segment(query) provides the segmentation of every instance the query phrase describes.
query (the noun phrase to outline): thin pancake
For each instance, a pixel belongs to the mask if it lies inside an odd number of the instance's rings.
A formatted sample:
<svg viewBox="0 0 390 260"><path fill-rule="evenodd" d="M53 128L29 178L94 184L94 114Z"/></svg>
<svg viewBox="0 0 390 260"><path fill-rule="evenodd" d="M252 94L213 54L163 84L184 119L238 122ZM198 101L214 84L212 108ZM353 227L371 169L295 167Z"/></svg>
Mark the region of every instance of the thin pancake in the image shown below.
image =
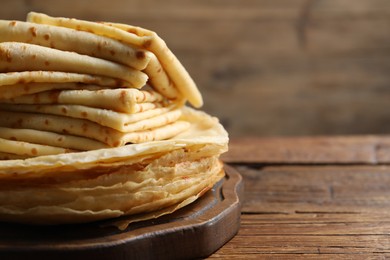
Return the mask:
<svg viewBox="0 0 390 260"><path fill-rule="evenodd" d="M30 156L24 155L18 155L4 152L0 152L0 160L10 160L25 159L30 158Z"/></svg>
<svg viewBox="0 0 390 260"><path fill-rule="evenodd" d="M30 71L56 71L82 73L109 77L116 78L126 81L134 88L142 88L146 83L148 78L147 75L142 72L123 65L102 59L79 54L73 52L63 51L32 44L15 42L2 42L0 45L0 72L7 72Z"/></svg>
<svg viewBox="0 0 390 260"><path fill-rule="evenodd" d="M140 91L136 89L112 89L90 90L86 90L57 90L38 93L30 95L26 95L10 99L6 99L0 100L1 103L30 104L69 104L80 105L98 108L108 109L120 112L135 113L138 108L140 103L164 103L163 97L159 94L153 91Z"/></svg>
<svg viewBox="0 0 390 260"><path fill-rule="evenodd" d="M103 174L92 179L87 177L91 174L85 173L86 178L71 182L58 183L52 184L48 182L43 190L39 184L27 186L16 182L9 184L7 189L0 191L0 219L6 221L41 224L48 225L52 224L79 223L127 215L158 211L154 214L163 215L173 211L171 207L179 208L193 201L202 195L224 176L222 169L222 164L217 161L216 156L194 160L186 153L182 150L169 153L159 159L153 158L152 162L144 168L134 169L131 164L112 169L109 174ZM163 171L158 163L171 158L175 152L187 161L176 165L167 165ZM132 218L124 222L118 223L123 228L136 219ZM134 216L143 219L157 217L153 214Z"/></svg>
<svg viewBox="0 0 390 260"><path fill-rule="evenodd" d="M149 51L142 50L107 37L101 36L88 32L61 27L18 21L14 21L0 20L0 29L1 35L0 42L22 42L34 44L66 51L72 51L77 53L112 61L126 65L138 70L144 70L149 61L149 56L145 53Z"/></svg>
<svg viewBox="0 0 390 260"><path fill-rule="evenodd" d="M79 83L92 84L101 86L112 87L130 87L129 84L125 81L108 77L104 77L93 75L74 73L54 71L24 71L20 72L16 72L0 73L0 86L8 86L12 87L14 85L30 83L67 83L72 82Z"/></svg>
<svg viewBox="0 0 390 260"><path fill-rule="evenodd" d="M127 164L143 162L152 158L161 157L161 155L180 148L186 148L194 146L207 146L208 150L202 150L202 153L191 153L189 155L205 157L226 152L229 138L227 132L219 122L217 118L212 117L202 112L187 108L183 108L184 117L186 121L190 123L190 128L186 131L168 140L159 141L128 145L116 148L102 149L85 152L62 154L51 156L44 156L23 160L9 160L0 162L0 178L5 179L32 178L36 178L46 174L50 176L58 172L60 176L65 177L72 175L71 172L77 175L77 170L84 170L99 166L106 169L127 163ZM67 170L67 175L60 172L63 171Z"/></svg>
<svg viewBox="0 0 390 260"><path fill-rule="evenodd" d="M203 105L202 97L193 80L177 58L169 49L164 41L154 32L137 27L122 24L104 23L98 23L73 19L58 17L51 17L47 15L33 12L30 12L27 17L27 21L41 24L45 24L76 29L90 32L122 41L148 50L154 53L173 82L175 86L181 93L193 106L198 107Z"/></svg>
<svg viewBox="0 0 390 260"><path fill-rule="evenodd" d="M151 52L148 52L147 55L150 56L150 60L144 72L148 75L149 79L149 84L153 86L153 88L166 97L170 99L177 99L181 98L181 96L178 92L178 90L174 87L173 83L164 70L162 66L155 55Z"/></svg>
<svg viewBox="0 0 390 260"><path fill-rule="evenodd" d="M0 86L0 99L12 99L21 96L28 95L51 90L67 89L68 90L80 89L91 90L97 90L107 88L103 86L85 84L74 82L67 82L65 83L20 83L12 85L8 85Z"/></svg>
<svg viewBox="0 0 390 260"><path fill-rule="evenodd" d="M71 152L73 150L56 147L48 146L44 145L34 144L26 142L16 141L0 138L0 152L10 153L13 154L32 157L37 156L60 154Z"/></svg>
<svg viewBox="0 0 390 260"><path fill-rule="evenodd" d="M103 143L87 138L50 132L30 129L18 129L12 128L0 127L0 138L9 140L25 142L33 144L38 144L57 147L70 149L83 151L100 149L110 147ZM25 149L22 145L19 149Z"/></svg>
<svg viewBox="0 0 390 260"><path fill-rule="evenodd" d="M49 114L66 116L74 118L86 119L95 123L115 129L122 132L128 132L128 126L141 121L165 114L166 113L175 108L175 106L156 108L132 114L122 113L110 110L77 105L36 105L14 104L0 104L0 110L9 111L34 113L43 114Z"/></svg>
<svg viewBox="0 0 390 260"><path fill-rule="evenodd" d="M142 123L138 123L139 131L135 132L123 133L111 128L102 126L84 119L78 119L61 116L28 113L1 111L0 109L0 126L8 128L31 129L52 132L60 134L69 134L93 139L104 143L112 147L122 146L128 143L136 143L167 139L172 137L188 129L190 124L190 123L183 121L175 121L177 120L176 116L163 118L163 120L158 120L155 128L148 130L144 130ZM154 125L157 122L151 121ZM162 124L161 126L157 125Z"/></svg>

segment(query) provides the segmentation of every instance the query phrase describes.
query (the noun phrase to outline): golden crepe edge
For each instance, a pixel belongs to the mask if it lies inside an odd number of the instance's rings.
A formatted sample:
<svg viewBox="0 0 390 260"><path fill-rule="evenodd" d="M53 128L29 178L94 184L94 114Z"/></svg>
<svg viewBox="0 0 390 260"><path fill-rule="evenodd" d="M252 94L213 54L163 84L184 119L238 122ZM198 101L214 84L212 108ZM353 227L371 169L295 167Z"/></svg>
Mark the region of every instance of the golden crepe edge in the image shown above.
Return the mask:
<svg viewBox="0 0 390 260"><path fill-rule="evenodd" d="M167 140L128 145L120 147L65 154L42 156L21 160L22 159L0 161L0 220L25 223L50 225L59 224L80 223L136 214L127 221L120 222L123 229L123 224L168 214L196 200L224 176L222 163L218 158L221 153L227 151L228 135L216 118L190 108L183 108L183 114L191 123L190 129L171 139Z"/></svg>
<svg viewBox="0 0 390 260"><path fill-rule="evenodd" d="M224 177L223 165L218 156L227 151L229 139L226 131L216 118L205 113L182 105L180 109L180 122L187 123L186 130L178 133L164 140L142 142L137 144L128 144L123 146L84 151L69 151L63 153L26 158L15 156L7 160L0 160L0 220L5 221L44 225L81 223L132 215L117 225L122 229L132 222L153 218L173 212L197 199ZM168 76L172 77L175 85L184 97L196 107L200 107L203 103L199 90L175 56L166 47L165 42L153 32L138 28L142 31L139 38L145 38L153 48L168 50L163 56L162 65L166 66L169 57L177 68L168 70ZM117 24L104 24L116 30L129 30L133 28ZM45 15L33 13L28 18L36 16ZM9 155L6 150L0 152L5 156ZM30 46L36 49L41 47Z"/></svg>

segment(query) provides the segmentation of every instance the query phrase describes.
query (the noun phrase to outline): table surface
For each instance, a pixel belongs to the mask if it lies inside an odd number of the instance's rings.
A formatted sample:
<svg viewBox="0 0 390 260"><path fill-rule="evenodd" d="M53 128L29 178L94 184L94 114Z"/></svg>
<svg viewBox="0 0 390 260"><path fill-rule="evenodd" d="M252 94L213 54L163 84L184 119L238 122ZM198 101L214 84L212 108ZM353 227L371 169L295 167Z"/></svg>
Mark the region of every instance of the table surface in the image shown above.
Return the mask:
<svg viewBox="0 0 390 260"><path fill-rule="evenodd" d="M237 235L209 258L231 258L254 259L272 257L280 259L289 259L302 256L315 259L373 259L390 257L390 136L338 136L334 137L261 138L244 138L231 140L229 152L223 155L223 160L238 170L242 175L244 182L244 197L241 218L241 226Z"/></svg>

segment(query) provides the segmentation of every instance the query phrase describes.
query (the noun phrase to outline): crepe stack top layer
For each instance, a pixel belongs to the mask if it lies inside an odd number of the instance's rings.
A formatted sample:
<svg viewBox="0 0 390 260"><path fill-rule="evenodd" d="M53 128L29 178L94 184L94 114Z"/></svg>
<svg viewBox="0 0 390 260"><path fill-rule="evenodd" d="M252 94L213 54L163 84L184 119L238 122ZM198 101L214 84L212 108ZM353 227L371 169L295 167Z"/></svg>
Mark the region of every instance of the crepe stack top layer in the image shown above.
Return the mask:
<svg viewBox="0 0 390 260"><path fill-rule="evenodd" d="M122 24L86 21L66 18L57 18L37 13L28 13L27 22L0 20L0 220L42 224L77 223L131 215L122 227L132 221L147 219L169 213L194 201L224 176L219 156L227 150L228 135L217 119L186 106L186 100L198 109L203 103L201 94L186 70L160 37L154 32L138 27Z"/></svg>

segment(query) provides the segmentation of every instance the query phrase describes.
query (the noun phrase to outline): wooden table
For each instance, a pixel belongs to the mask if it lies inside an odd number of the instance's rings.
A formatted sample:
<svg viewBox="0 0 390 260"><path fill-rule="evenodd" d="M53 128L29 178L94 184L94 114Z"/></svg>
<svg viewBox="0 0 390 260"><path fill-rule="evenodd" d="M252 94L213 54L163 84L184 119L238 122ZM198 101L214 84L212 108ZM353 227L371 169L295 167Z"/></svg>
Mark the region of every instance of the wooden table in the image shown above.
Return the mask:
<svg viewBox="0 0 390 260"><path fill-rule="evenodd" d="M254 259L270 257L288 259L305 256L310 259L383 259L390 256L390 136L353 136L351 137L311 137L289 138L248 138L231 140L230 151L222 157L225 162L234 166L243 176L245 198L243 202L240 230L236 236L209 258L230 258Z"/></svg>

